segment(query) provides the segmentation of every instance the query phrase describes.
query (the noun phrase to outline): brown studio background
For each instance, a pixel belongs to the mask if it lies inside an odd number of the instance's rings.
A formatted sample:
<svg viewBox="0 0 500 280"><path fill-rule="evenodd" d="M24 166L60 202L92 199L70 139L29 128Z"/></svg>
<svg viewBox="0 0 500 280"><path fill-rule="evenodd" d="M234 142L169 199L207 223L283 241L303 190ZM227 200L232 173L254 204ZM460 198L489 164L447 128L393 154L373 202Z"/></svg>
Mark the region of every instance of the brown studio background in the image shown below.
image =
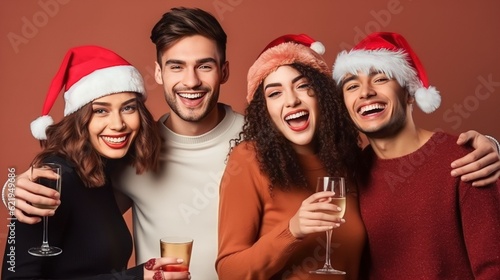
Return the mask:
<svg viewBox="0 0 500 280"><path fill-rule="evenodd" d="M176 0L125 1L115 0L27 0L21 1L8 0L0 2L0 90L2 97L0 163L0 180L6 180L11 167L19 174L24 171L39 148L38 142L32 137L29 128L30 122L39 116L48 86L67 49L76 45L95 44L110 48L124 57L137 67L144 76L149 95L148 104L156 119L168 110L162 90L153 80L155 49L149 38L151 28L164 12L175 6L200 7L214 14L224 27L228 36L227 58L230 62L231 76L228 83L222 86L221 101L230 104L240 113L245 109L246 79L247 70L265 45L278 36L289 33L306 33L326 45L325 59L332 64L338 51L351 47L364 35L374 31L395 31L403 34L420 57L427 71L431 83L441 91L443 99L440 109L428 116L416 110L416 120L420 125L429 129L440 129L456 134L472 128L500 139L500 133L496 119L500 116L497 109L500 99L500 52L499 19L500 2L492 0L478 1L387 0L369 1L338 1L316 0L309 1L241 0L180 1ZM7 231L7 212L4 207L0 208L0 249L2 253L6 238L16 233ZM62 116L63 104L62 95L50 113L57 122ZM130 212L125 215L130 225Z"/></svg>

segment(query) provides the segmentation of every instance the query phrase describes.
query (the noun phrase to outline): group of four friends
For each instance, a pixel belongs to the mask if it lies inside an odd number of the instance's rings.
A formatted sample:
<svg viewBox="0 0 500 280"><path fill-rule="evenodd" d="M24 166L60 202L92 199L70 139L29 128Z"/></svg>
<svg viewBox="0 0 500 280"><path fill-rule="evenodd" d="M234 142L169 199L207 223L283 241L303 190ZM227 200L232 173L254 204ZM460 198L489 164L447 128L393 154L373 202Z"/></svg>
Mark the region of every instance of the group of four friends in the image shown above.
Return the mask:
<svg viewBox="0 0 500 280"><path fill-rule="evenodd" d="M326 230L334 229L332 265L348 273L335 279L456 279L494 279L500 277L500 242L494 242L500 231L500 196L499 192L500 158L495 144L476 132L470 131L458 137L417 127L411 115L414 103L427 114L438 108L441 100L438 91L429 84L424 68L405 39L397 33L381 32L370 34L352 49L339 54L333 67L322 59L322 45L305 34L281 36L266 46L248 72L247 106L244 117L218 101L220 86L229 79L229 64L225 57L226 35L217 20L207 12L194 8L172 8L152 28L151 39L156 46L155 80L162 86L170 111L156 122L145 107L146 94L140 73L116 53L98 46L79 46L69 50L51 84L41 117L31 124L33 135L42 142L42 150L32 162L57 162L63 166L61 194L38 185L29 170L16 178L16 264L13 270L3 262L2 279L30 278L65 279L333 279L327 275L312 275L308 271L323 267ZM195 239L189 272L166 272L162 265L183 261L172 258L159 258L159 238L168 235L189 235ZM337 206L328 202L331 192L315 192L316 178L325 176L347 177L348 192L344 219L336 217ZM41 225L39 216L50 216L50 243L64 249L61 255L41 258L28 255L27 250L40 242ZM134 244L122 214L132 206L137 267L126 268ZM54 125L48 113L63 89L65 101L64 119ZM369 145L362 150L359 133L366 135ZM58 206L56 210L33 207L33 203ZM7 244L4 257L10 252Z"/></svg>

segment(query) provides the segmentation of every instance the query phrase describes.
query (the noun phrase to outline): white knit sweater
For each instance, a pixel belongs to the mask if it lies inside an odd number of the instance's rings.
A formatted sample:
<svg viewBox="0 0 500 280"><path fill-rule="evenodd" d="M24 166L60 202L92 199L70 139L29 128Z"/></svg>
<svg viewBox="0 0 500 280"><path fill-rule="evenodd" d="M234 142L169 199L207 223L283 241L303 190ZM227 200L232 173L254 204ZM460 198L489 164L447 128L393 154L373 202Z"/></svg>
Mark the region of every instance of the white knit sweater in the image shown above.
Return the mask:
<svg viewBox="0 0 500 280"><path fill-rule="evenodd" d="M192 279L217 279L215 268L215 261L217 254L217 228L219 193L219 183L225 167L225 162L230 146L230 140L237 137L242 128L244 120L243 116L233 111L230 106L224 105L226 112L224 119L212 130L200 136L185 136L176 134L163 125L169 114L162 116L159 121L163 136L166 140L166 150L162 158L165 162L160 176L155 176L151 173L136 175L134 168L128 168L118 179L115 186L119 186L122 191L134 201L133 212L134 237L137 263L142 263L151 258L160 256L160 237L173 235L188 236L194 239L190 268Z"/></svg>

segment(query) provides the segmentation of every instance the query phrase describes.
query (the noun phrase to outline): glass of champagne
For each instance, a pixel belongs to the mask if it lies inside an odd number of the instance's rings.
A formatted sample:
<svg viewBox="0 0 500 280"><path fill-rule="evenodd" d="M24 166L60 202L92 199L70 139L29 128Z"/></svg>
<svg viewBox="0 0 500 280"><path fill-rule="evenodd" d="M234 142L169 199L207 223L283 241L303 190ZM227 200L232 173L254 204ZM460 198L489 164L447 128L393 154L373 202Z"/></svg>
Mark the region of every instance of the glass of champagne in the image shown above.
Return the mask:
<svg viewBox="0 0 500 280"><path fill-rule="evenodd" d="M330 203L334 204L340 207L342 210L338 212L337 211L330 213L337 216L340 218L344 217L346 202L346 198L345 179L342 177L319 177L317 183L316 192L329 191L334 193ZM328 230L326 233L326 253L325 262L324 267L310 272L310 273L315 274L333 274L342 275L346 274L346 272L334 269L331 264L331 244L332 230Z"/></svg>
<svg viewBox="0 0 500 280"><path fill-rule="evenodd" d="M35 178L34 182L56 190L56 191L61 192L61 165L54 163L41 163L32 166L31 171L31 178ZM62 249L55 247L49 245L48 240L48 217L43 216L43 232L42 245L39 247L33 247L28 250L29 254L36 256L54 256L58 255L62 253ZM49 172L47 171L51 171L57 174L57 178L50 178L40 177ZM38 204L32 204L36 207L42 209L47 209L56 208L53 206Z"/></svg>

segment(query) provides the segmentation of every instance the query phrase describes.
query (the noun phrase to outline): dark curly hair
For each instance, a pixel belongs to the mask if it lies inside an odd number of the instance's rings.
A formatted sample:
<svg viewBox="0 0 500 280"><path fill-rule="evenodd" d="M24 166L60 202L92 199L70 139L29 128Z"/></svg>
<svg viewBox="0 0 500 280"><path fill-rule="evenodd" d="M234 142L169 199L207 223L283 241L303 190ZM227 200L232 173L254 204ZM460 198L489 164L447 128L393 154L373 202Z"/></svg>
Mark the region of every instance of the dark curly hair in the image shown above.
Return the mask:
<svg viewBox="0 0 500 280"><path fill-rule="evenodd" d="M314 140L315 151L330 176L354 176L357 161L361 153L359 133L351 124L348 113L332 78L304 64L295 63L290 65L310 81L312 89L317 96L319 109L319 121ZM274 125L267 110L262 83L256 91L253 99L245 110L245 121L243 129L238 138L233 140L233 144L238 144L244 141L251 141L255 144L260 169L269 177L271 184L275 187L285 190L293 187L307 188L307 181L296 154L288 140L280 133Z"/></svg>
<svg viewBox="0 0 500 280"><path fill-rule="evenodd" d="M52 155L58 155L74 163L78 175L87 187L97 187L102 186L106 183L105 170L105 159L95 150L90 142L90 138L88 126L92 118L93 110L90 102L77 111L65 117L59 122L48 127L46 131L47 139L40 141L43 150L34 158L33 163L39 163L45 158ZM161 135L152 115L147 109L142 98L137 93L137 107L140 117L140 128L124 160L135 167L137 173L142 173L146 171L157 171L159 167L159 160L162 141Z"/></svg>

